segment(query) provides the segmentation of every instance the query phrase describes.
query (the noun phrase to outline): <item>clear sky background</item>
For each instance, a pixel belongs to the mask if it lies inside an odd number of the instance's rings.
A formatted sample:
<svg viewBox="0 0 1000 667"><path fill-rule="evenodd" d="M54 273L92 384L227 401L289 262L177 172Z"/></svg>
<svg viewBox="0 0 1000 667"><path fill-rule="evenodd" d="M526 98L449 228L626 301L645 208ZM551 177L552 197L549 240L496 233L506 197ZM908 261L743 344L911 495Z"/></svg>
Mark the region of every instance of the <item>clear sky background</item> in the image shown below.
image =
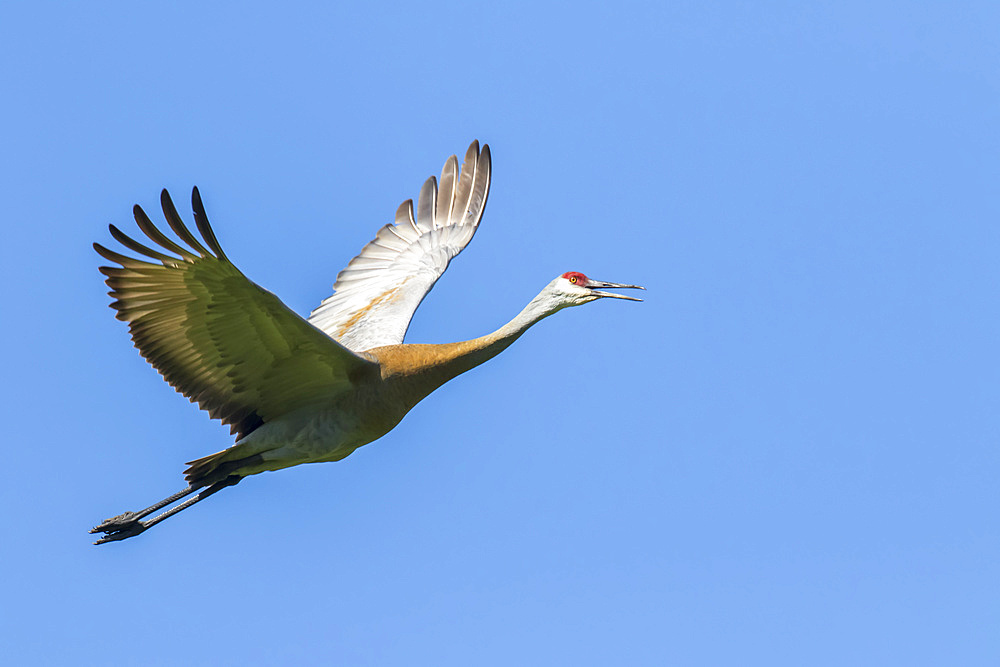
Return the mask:
<svg viewBox="0 0 1000 667"><path fill-rule="evenodd" d="M1000 196L1000 11L995 3L665 3L234 3L6 3L0 13L0 197L3 209L3 433L0 645L9 664L694 665L996 665L1000 660ZM507 321L554 276L568 270L649 287L644 304L605 300L546 319L501 356L442 388L414 410L393 433L342 461L256 476L133 540L94 548L86 530L108 516L144 506L182 487L183 462L229 446L228 431L170 389L131 347L124 324L114 321L91 242L109 242L108 222L132 231L131 206L139 202L159 221L158 191L168 187L187 217L190 186L199 185L223 248L243 271L303 315L327 296L337 272L447 158L476 137L493 148L494 186L479 233L417 312L408 341L445 342L486 334Z"/></svg>

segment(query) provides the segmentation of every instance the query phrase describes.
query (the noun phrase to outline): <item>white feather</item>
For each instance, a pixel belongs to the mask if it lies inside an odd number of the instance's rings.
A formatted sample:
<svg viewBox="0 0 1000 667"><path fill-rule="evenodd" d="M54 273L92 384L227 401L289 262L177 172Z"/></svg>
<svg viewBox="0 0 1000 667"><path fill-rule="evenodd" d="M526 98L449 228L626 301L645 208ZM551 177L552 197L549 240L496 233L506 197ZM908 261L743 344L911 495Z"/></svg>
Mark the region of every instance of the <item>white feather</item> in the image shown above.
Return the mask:
<svg viewBox="0 0 1000 667"><path fill-rule="evenodd" d="M386 225L338 275L333 295L324 300L311 314L308 321L351 350L362 351L380 346L402 343L413 313L455 256L459 254L471 240L480 222L488 195L491 168L489 147L484 145L481 153L477 140L468 149L460 173L456 157L451 155L442 170L440 191L434 176L428 179L421 189L415 220L412 200L407 200L397 209L394 225Z"/></svg>

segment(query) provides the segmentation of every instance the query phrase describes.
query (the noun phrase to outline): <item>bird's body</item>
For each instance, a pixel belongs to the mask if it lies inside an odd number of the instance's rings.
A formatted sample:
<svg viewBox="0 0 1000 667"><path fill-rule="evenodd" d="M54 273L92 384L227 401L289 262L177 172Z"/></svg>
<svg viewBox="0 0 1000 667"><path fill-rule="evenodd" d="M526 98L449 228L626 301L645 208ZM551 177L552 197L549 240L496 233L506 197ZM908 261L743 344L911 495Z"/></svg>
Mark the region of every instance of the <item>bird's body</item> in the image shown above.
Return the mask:
<svg viewBox="0 0 1000 667"><path fill-rule="evenodd" d="M534 323L561 309L605 297L628 298L594 288L635 286L592 281L581 273L566 273L553 280L514 319L494 333L468 341L438 345L402 343L411 315L452 259L471 241L485 206L490 177L490 149L471 144L460 173L454 155L446 162L439 190L433 177L424 184L414 218L412 202L406 202L397 210L396 225L386 225L336 279L335 292L306 321L288 309L274 295L250 282L225 256L209 224L197 188L191 198L201 242L185 227L165 190L160 198L167 222L185 246L167 238L137 206L135 220L146 235L173 256L143 245L111 226L111 234L127 248L156 262L126 256L94 244L99 253L120 266L103 268L119 318L128 322L136 347L171 385L233 428L238 440L232 447L190 463L185 473L189 487L142 511L111 518L91 531L106 533L98 543L128 538L248 475L306 463L337 461L386 434L422 399L449 380L501 353ZM197 491L198 495L147 521L142 518Z"/></svg>
<svg viewBox="0 0 1000 667"><path fill-rule="evenodd" d="M260 460L237 470L242 476L280 469L303 463L339 461L358 448L378 439L393 429L417 403L447 381L495 356L515 339L516 335L490 340L483 339L443 345L407 344L385 346L365 352L378 366L378 377L365 377L353 389L323 404L300 408L260 425L232 447L209 457L213 464L243 460L259 455ZM205 477L197 460L191 464L197 474L187 476L189 482L218 481L211 477Z"/></svg>

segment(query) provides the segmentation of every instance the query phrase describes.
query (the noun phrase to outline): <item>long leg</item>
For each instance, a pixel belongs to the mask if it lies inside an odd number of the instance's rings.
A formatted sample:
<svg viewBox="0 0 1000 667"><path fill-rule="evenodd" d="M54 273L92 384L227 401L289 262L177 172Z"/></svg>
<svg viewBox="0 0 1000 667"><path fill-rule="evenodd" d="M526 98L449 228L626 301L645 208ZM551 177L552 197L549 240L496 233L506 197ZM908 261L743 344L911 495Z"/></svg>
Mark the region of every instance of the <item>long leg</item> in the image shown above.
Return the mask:
<svg viewBox="0 0 1000 667"><path fill-rule="evenodd" d="M107 520L89 531L91 534L102 532L106 534L93 544L99 544L126 539L138 535L154 525L210 496L222 489L236 484L243 478L238 475L231 475L226 478L207 487L189 487L162 500L150 506L139 512L127 512ZM198 488L202 488L198 495L146 521L141 521L142 518L195 492Z"/></svg>
<svg viewBox="0 0 1000 667"><path fill-rule="evenodd" d="M185 489L166 498L138 512L126 512L108 519L89 531L90 533L105 532L110 532L121 529L136 522L140 519L193 493L198 488L189 486Z"/></svg>

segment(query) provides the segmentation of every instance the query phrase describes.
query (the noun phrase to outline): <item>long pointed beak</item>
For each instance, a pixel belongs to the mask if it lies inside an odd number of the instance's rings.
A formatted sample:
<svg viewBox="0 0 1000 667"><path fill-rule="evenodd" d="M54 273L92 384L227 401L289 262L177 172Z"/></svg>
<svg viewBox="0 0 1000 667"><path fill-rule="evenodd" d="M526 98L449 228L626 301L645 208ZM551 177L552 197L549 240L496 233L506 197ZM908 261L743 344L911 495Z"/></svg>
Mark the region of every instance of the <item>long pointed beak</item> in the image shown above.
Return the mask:
<svg viewBox="0 0 1000 667"><path fill-rule="evenodd" d="M593 280L589 280L586 286L592 290L592 294L599 297L615 298L642 302L642 299L615 293L601 291L593 288L613 288L638 289L645 290L644 286L621 284Z"/></svg>

